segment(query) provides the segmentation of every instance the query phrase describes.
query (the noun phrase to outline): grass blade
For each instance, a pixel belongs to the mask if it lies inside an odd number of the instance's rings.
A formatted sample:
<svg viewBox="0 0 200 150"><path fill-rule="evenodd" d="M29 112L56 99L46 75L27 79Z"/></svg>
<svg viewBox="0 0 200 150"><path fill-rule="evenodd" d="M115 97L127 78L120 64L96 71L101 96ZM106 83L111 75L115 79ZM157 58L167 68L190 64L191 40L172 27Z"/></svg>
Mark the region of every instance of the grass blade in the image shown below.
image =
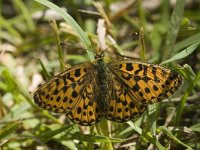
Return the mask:
<svg viewBox="0 0 200 150"><path fill-rule="evenodd" d="M11 134L17 130L21 125L21 121L16 121L11 123L10 123L6 125L6 127L2 130L0 132L0 140L1 140L10 134Z"/></svg>
<svg viewBox="0 0 200 150"><path fill-rule="evenodd" d="M161 63L161 64L165 64L170 62L184 58L191 54L198 48L199 44L200 43L195 43L197 44L194 44L185 49L171 58Z"/></svg>
<svg viewBox="0 0 200 150"><path fill-rule="evenodd" d="M84 46L86 49L90 59L92 62L94 59L94 57L92 51L90 51L91 47L91 43L89 39L86 35L85 33L72 17L66 12L54 4L49 1L45 0L35 0L35 1L47 6L48 7L53 10L57 12L70 26L71 24L71 26L77 34L84 45Z"/></svg>
<svg viewBox="0 0 200 150"><path fill-rule="evenodd" d="M185 0L177 0L176 3L172 16L170 22L169 30L166 38L166 42L165 49L164 47L162 54L163 54L162 58L161 56L162 60L165 60L169 58L173 55L173 48L176 40L177 34L178 36L179 29L181 22L181 21L183 17L183 13L185 4Z"/></svg>
<svg viewBox="0 0 200 150"><path fill-rule="evenodd" d="M165 126L162 126L158 128L163 131L167 136L170 136L168 137L172 139L181 145L185 147L190 150L192 150L192 148L181 141L172 134Z"/></svg>

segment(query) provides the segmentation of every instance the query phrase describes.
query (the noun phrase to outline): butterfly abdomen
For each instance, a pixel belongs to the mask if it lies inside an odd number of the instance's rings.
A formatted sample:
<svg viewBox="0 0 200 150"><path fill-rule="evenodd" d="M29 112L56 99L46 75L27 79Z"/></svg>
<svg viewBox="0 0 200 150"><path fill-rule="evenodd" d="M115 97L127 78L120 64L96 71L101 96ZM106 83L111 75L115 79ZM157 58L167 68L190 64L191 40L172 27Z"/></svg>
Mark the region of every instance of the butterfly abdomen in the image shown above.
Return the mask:
<svg viewBox="0 0 200 150"><path fill-rule="evenodd" d="M99 59L96 64L95 67L95 68L97 71L97 80L96 78L97 88L98 88L97 91L97 100L98 100L97 102L100 107L99 108L101 112L105 113L107 111L109 103L109 97L110 97L109 93L111 92L109 92L110 86L109 88L110 83L109 85L109 80L108 71L106 65L103 60L104 59Z"/></svg>

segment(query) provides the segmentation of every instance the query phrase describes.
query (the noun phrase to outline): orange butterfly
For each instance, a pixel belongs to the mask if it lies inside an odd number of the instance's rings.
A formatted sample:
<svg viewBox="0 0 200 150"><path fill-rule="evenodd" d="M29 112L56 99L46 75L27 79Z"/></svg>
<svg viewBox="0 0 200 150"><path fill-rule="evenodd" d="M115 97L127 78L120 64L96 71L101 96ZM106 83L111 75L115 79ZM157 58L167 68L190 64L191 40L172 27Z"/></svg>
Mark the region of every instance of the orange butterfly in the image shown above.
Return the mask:
<svg viewBox="0 0 200 150"><path fill-rule="evenodd" d="M118 60L108 59L103 56L97 54L94 62L87 62L73 67L57 75L50 81L44 84L34 93L34 102L44 109L55 112L62 113L66 113L68 118L75 123L86 126L90 126L100 121L104 117L109 120L117 122L125 122L141 115L146 110L148 105L162 100L170 96L177 91L182 83L182 78L178 73L158 65L155 65L142 62L138 62L128 59Z"/></svg>

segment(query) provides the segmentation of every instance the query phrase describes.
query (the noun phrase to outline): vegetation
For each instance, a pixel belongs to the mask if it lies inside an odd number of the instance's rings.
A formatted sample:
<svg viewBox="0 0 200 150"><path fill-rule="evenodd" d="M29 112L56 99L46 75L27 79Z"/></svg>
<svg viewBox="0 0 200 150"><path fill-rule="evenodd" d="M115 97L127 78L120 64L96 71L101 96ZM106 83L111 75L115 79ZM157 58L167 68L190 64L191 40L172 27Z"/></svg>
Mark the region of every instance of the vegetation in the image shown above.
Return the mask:
<svg viewBox="0 0 200 150"><path fill-rule="evenodd" d="M200 70L200 44L200 19L199 11L200 3L196 1L177 0L177 3L172 3L167 0L157 1L127 0L129 1L111 0L106 0L97 2L89 1L76 1L71 0L50 2L46 0L29 0L25 1L19 0L8 1L2 0L0 4L1 15L0 16L0 146L3 150L18 149L103 149L149 149L200 149ZM161 102L149 106L147 111L139 119L122 123L117 123L104 120L94 126L86 127L77 125L69 121L64 114L55 114L42 109L35 105L33 98L33 93L42 82L51 78L58 73L73 65L88 61L93 61L95 55L100 49L105 51L107 57L120 57L122 55L134 58L151 63L164 65L176 71L183 76L184 82L179 91L172 97ZM106 29L106 36L104 36L104 29ZM138 37L135 33L139 33Z"/></svg>

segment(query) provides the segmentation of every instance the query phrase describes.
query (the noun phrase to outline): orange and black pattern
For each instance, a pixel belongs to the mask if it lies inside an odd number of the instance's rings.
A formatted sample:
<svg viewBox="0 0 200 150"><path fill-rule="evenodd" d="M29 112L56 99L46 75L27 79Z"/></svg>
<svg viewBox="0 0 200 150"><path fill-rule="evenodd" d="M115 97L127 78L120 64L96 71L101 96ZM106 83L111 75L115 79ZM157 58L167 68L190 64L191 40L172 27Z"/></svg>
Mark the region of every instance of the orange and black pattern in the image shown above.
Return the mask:
<svg viewBox="0 0 200 150"><path fill-rule="evenodd" d="M132 60L110 60L103 57L98 57L95 61L81 64L73 67L57 75L50 81L42 85L34 94L34 100L36 104L44 109L54 112L61 113L65 113L69 119L75 123L86 126L90 126L100 121L104 117L109 120L117 122L125 122L134 118L141 116L149 104L155 103L167 98L176 92L182 83L182 78L178 73L161 66L140 62L136 62Z"/></svg>

